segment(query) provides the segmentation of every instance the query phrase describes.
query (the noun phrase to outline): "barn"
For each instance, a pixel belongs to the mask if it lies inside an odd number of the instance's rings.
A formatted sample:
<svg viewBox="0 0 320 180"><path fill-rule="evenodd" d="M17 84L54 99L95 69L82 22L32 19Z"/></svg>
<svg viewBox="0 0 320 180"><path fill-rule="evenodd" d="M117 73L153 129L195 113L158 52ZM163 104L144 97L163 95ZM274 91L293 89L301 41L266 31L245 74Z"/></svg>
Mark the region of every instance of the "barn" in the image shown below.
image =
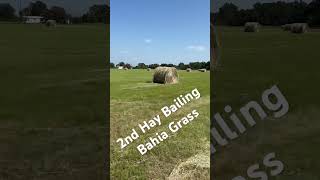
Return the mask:
<svg viewBox="0 0 320 180"><path fill-rule="evenodd" d="M23 16L23 22L27 24L38 24L43 22L44 18L41 16Z"/></svg>

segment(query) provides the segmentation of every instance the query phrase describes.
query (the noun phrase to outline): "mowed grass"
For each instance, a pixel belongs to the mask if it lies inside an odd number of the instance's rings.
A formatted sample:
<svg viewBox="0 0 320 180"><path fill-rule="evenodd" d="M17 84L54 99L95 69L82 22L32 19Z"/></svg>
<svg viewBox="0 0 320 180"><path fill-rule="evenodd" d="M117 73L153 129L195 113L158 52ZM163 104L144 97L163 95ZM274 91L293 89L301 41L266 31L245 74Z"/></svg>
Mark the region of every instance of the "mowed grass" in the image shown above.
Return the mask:
<svg viewBox="0 0 320 180"><path fill-rule="evenodd" d="M105 172L103 168L106 150L105 146L106 116L106 103L107 75L106 62L109 55L109 36L107 36L109 27L103 24L73 25L67 26L59 25L55 28L48 28L42 25L8 24L0 24L0 79L1 83L0 98L1 143L0 148L0 179L102 179Z"/></svg>
<svg viewBox="0 0 320 180"><path fill-rule="evenodd" d="M282 31L279 27L263 27L259 33L244 33L240 27L218 27L217 31L221 47L221 59L222 67L220 71L215 74L214 82L215 104L214 102L215 112L223 112L224 105L231 105L234 111L243 120L239 112L240 107L252 100L258 101L262 105L261 95L263 91L274 85L278 86L288 101L290 106L289 111L286 116L276 120L272 120L271 112L267 111L270 116L266 121L257 120L257 125L247 129L246 133L235 140L231 140L228 146L218 148L218 152L214 156L214 165L212 169L215 179L230 179L239 175L246 176L247 167L260 162L260 169L266 171L270 177L270 170L263 167L262 160L265 155L272 152L276 152L276 159L281 160L285 165L284 172L275 179L306 179L315 180L320 178L320 164L319 160L320 144L320 124L319 119L320 101L320 87L319 83L320 77L319 69L320 63L320 54L318 48L320 33L317 29L305 34L294 34Z"/></svg>
<svg viewBox="0 0 320 180"><path fill-rule="evenodd" d="M195 71L190 73L183 71L178 71L180 78L179 84L170 85L152 84L152 78L153 72L145 70L111 70L111 110L110 108L111 116L111 175L112 179L163 179L169 176L174 167L198 153L207 153L209 156L209 128L210 124L209 120L210 94L209 86L210 72L203 73ZM168 118L164 118L161 112L161 107L173 104L173 99L179 96L190 92L196 87L201 94L201 98L193 101L186 105ZM146 143L149 137L155 137L155 133L166 131L170 137L142 156L136 148L137 144ZM194 108L200 113L199 117L186 126L182 128L174 134L170 132L167 126L172 121L177 121L192 111ZM151 119L158 114L161 116L162 125L153 129L145 134L141 134L138 124ZM130 135L132 127L139 131L140 138L122 150L116 140Z"/></svg>

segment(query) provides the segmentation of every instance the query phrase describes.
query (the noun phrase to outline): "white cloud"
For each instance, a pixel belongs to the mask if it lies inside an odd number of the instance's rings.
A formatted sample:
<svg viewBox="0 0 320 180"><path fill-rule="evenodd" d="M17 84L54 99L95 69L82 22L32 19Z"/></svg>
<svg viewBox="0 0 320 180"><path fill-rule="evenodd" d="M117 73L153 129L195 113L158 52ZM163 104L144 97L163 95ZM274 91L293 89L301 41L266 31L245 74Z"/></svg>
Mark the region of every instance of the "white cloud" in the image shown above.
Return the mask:
<svg viewBox="0 0 320 180"><path fill-rule="evenodd" d="M206 47L205 46L197 45L191 45L187 47L188 50L197 51L198 52L202 52L206 50Z"/></svg>
<svg viewBox="0 0 320 180"><path fill-rule="evenodd" d="M152 41L152 39L144 39L144 42L148 44L150 44Z"/></svg>

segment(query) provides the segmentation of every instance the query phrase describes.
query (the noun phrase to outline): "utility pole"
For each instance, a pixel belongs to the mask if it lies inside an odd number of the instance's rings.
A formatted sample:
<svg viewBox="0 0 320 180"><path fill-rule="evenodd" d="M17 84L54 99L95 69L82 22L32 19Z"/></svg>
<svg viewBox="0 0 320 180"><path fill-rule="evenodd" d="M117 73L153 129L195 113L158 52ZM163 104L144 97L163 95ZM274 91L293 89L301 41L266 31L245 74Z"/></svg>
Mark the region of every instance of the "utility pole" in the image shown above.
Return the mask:
<svg viewBox="0 0 320 180"><path fill-rule="evenodd" d="M19 5L18 3L19 8L19 12L18 13L20 17L20 20L22 18L21 9L21 0L18 0L19 2L18 1Z"/></svg>

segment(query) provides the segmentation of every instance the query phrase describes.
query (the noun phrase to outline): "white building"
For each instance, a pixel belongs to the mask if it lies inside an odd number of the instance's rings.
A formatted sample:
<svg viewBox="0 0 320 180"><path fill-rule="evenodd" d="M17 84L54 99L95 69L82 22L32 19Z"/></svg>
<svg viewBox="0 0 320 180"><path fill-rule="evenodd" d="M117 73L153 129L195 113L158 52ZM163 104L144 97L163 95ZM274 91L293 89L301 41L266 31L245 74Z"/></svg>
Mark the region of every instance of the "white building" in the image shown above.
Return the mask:
<svg viewBox="0 0 320 180"><path fill-rule="evenodd" d="M23 16L23 22L27 24L38 24L42 22L43 21L43 17L41 16Z"/></svg>

